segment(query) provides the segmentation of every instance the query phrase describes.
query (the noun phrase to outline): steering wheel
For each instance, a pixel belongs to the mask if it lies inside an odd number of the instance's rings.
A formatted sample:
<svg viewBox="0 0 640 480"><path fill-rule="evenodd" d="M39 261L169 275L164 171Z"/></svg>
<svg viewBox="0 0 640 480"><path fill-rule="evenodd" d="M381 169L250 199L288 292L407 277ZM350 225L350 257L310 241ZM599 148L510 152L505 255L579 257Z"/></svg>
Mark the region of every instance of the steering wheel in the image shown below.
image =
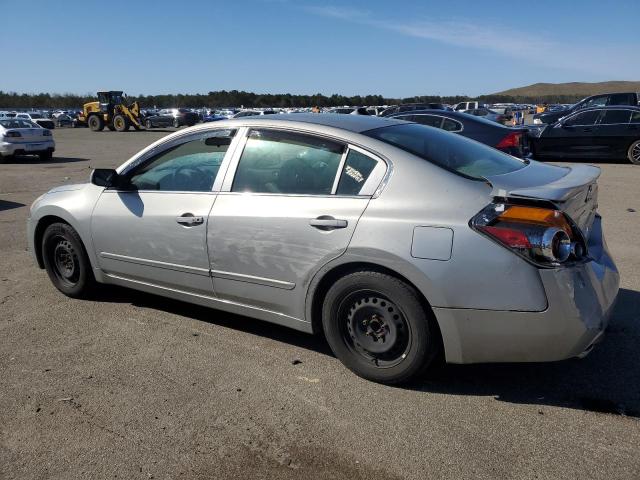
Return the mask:
<svg viewBox="0 0 640 480"><path fill-rule="evenodd" d="M172 183L175 191L201 191L206 190L212 186L207 184L209 183L208 175L199 168L189 165L182 165L175 169L173 174ZM190 173L186 173L186 171L190 171Z"/></svg>

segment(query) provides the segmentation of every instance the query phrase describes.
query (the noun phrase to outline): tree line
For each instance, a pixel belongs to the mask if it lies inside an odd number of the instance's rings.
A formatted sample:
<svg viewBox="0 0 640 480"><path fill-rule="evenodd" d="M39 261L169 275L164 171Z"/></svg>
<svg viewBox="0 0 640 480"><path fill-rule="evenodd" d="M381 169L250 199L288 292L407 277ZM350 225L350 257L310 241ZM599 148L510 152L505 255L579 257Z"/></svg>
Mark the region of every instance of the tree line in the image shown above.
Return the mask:
<svg viewBox="0 0 640 480"><path fill-rule="evenodd" d="M347 96L336 94L326 96L319 93L311 95L275 94L261 94L235 90L227 91L223 90L201 94L172 94L128 96L128 102L138 101L143 108L196 107L218 108L231 107L259 108L263 107L284 108L309 107L313 106L326 107L349 105L356 106L393 105L403 103L439 103L454 104L462 101L475 100L485 103L572 103L580 99L580 96L564 95L529 97L522 97L499 95L485 95L477 97L469 97L464 95L452 96L419 96L400 98L386 98L381 95ZM49 109L80 108L84 103L97 100L96 95L59 94L42 93L32 94L0 91L0 108L26 109L31 108Z"/></svg>

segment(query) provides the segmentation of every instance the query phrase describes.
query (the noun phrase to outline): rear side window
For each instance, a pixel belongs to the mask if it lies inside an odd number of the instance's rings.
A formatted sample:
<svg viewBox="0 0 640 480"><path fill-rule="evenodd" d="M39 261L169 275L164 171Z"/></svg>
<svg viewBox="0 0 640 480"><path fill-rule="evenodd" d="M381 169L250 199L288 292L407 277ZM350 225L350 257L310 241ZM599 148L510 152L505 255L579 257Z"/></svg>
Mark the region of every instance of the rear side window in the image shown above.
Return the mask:
<svg viewBox="0 0 640 480"><path fill-rule="evenodd" d="M345 165L340 178L337 190L337 195L358 195L371 173L377 165L377 161L370 157L362 153L355 150L350 150L345 161Z"/></svg>
<svg viewBox="0 0 640 480"><path fill-rule="evenodd" d="M635 101L633 94L612 94L609 99L608 105L635 105L634 99Z"/></svg>
<svg viewBox="0 0 640 480"><path fill-rule="evenodd" d="M438 129L432 129L416 124L404 124L364 131L364 135L377 139L411 153L441 167L460 175L472 179L481 180L488 176L504 174L524 168L525 162L485 145L458 135L453 135Z"/></svg>
<svg viewBox="0 0 640 480"><path fill-rule="evenodd" d="M462 129L462 124L454 120L448 118L444 118L444 121L442 127L443 130L452 132L461 131Z"/></svg>
<svg viewBox="0 0 640 480"><path fill-rule="evenodd" d="M640 112L636 111L633 111L631 117L631 123L637 124L640 123Z"/></svg>
<svg viewBox="0 0 640 480"><path fill-rule="evenodd" d="M425 125L437 128L441 128L442 124L443 117L432 115L413 115L413 121Z"/></svg>
<svg viewBox="0 0 640 480"><path fill-rule="evenodd" d="M344 145L310 135L270 130L251 130L239 162L232 188L234 192L276 193L285 194L308 194L327 195L331 194L344 149Z"/></svg>
<svg viewBox="0 0 640 480"><path fill-rule="evenodd" d="M581 125L593 125L597 120L600 114L601 110L593 110L585 112L579 113L567 119L564 124L568 126Z"/></svg>
<svg viewBox="0 0 640 480"><path fill-rule="evenodd" d="M624 124L629 123L631 111L627 110L608 110L604 112L604 115L600 121L600 124Z"/></svg>

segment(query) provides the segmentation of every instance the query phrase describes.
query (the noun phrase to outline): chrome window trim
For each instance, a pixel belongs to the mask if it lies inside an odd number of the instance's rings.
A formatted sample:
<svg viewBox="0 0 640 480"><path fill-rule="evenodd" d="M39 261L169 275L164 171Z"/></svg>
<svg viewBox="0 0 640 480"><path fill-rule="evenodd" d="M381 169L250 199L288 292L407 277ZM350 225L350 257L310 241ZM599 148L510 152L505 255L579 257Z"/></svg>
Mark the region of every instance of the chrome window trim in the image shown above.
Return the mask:
<svg viewBox="0 0 640 480"><path fill-rule="evenodd" d="M345 146L338 168L332 187L331 191L331 195L335 195L337 191L338 185L343 172L347 157L350 150L349 146Z"/></svg>
<svg viewBox="0 0 640 480"><path fill-rule="evenodd" d="M376 165L365 182L357 196L361 197L365 196L372 197L378 192L379 187L388 169L387 164L377 156L366 150L354 145L349 145L347 151L347 155L350 150L356 151L376 161ZM343 164L338 176L338 183L344 168ZM342 198L347 197L347 195L337 195ZM336 182L336 190L338 185Z"/></svg>
<svg viewBox="0 0 640 480"><path fill-rule="evenodd" d="M411 115L404 115L407 116L414 116L412 117L421 116L426 116L437 117L441 119L440 126L438 127L431 127L434 128L438 128L444 131L447 131L451 133L458 133L464 131L464 124L458 120L450 117L438 114L426 113L415 113ZM443 126L445 118L452 121L459 125L459 130L444 130ZM431 126L419 123L414 120L410 120L414 123L417 123L426 126ZM394 116L394 118L401 118L401 116L397 115L399 116Z"/></svg>

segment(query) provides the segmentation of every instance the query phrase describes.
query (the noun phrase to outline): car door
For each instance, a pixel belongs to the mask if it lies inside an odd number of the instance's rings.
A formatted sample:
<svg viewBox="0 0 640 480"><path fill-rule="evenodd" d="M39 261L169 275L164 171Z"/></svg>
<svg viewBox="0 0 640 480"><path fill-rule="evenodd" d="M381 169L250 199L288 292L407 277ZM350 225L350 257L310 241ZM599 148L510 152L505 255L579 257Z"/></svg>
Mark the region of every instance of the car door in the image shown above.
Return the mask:
<svg viewBox="0 0 640 480"><path fill-rule="evenodd" d="M630 123L631 115L631 111L627 109L619 108L604 110L599 120L597 136L594 139L595 146L594 151L594 155L603 158L626 158L627 150L631 142L631 137L634 132Z"/></svg>
<svg viewBox="0 0 640 480"><path fill-rule="evenodd" d="M121 187L105 189L94 208L91 224L92 237L100 268L110 277L131 282L141 282L165 289L171 289L181 292L213 295L206 241L207 218L216 198L216 192L226 165L224 161L232 143L234 131L229 130L203 132L174 140L158 148L146 158L126 167L121 173L124 180Z"/></svg>
<svg viewBox="0 0 640 480"><path fill-rule="evenodd" d="M547 157L551 156L581 158L587 158L593 155L594 149L597 149L594 140L594 135L597 135L598 128L596 124L602 110L598 109L581 111L570 116L545 128L541 137L536 140L536 153Z"/></svg>
<svg viewBox="0 0 640 480"><path fill-rule="evenodd" d="M359 219L386 171L386 164L356 147L348 148L345 143L305 133L273 129L253 129L248 129L241 144L210 215L208 231L208 241L215 295L221 300L298 319L304 319L305 297L308 285L321 266L342 254L346 249Z"/></svg>

